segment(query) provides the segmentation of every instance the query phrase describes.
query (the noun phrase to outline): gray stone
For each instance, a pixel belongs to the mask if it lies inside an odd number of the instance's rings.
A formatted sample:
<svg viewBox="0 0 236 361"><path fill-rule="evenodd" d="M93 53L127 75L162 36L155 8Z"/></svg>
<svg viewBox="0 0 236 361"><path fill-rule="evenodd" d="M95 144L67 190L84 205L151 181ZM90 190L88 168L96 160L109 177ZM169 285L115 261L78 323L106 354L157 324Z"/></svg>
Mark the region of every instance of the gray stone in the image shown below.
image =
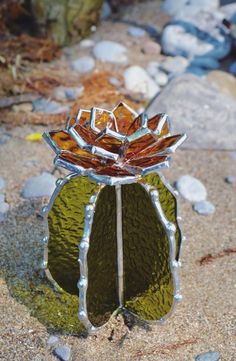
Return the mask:
<svg viewBox="0 0 236 361"><path fill-rule="evenodd" d="M207 69L212 69L212 70L216 69L220 67L220 62L215 59L211 57L203 56L199 57L195 57L192 61L190 65L199 67Z"/></svg>
<svg viewBox="0 0 236 361"><path fill-rule="evenodd" d="M92 71L95 67L95 60L90 56L85 56L80 58L79 58L71 62L71 68L77 72L82 74L86 74L87 73L92 72Z"/></svg>
<svg viewBox="0 0 236 361"><path fill-rule="evenodd" d="M225 93L235 98L236 98L236 78L231 74L230 74L227 72L219 70L215 70L208 73L207 78L210 82L216 85L220 90L220 91Z"/></svg>
<svg viewBox="0 0 236 361"><path fill-rule="evenodd" d="M0 222L4 220L5 220L7 214L9 210L9 206L8 203L4 202L1 202L0 205Z"/></svg>
<svg viewBox="0 0 236 361"><path fill-rule="evenodd" d="M44 98L38 98L32 102L33 110L35 112L39 112L51 114L57 114L65 112L69 112L70 109L69 106L65 105L61 105L61 104L55 101L49 101L48 99Z"/></svg>
<svg viewBox="0 0 236 361"><path fill-rule="evenodd" d="M125 85L126 89L132 92L142 94L145 98L150 99L154 97L160 90L158 86L145 70L142 67L138 66L131 66L125 70L124 75Z"/></svg>
<svg viewBox="0 0 236 361"><path fill-rule="evenodd" d="M231 184L235 183L236 178L234 176L230 175L226 177L225 178L225 182L229 184Z"/></svg>
<svg viewBox="0 0 236 361"><path fill-rule="evenodd" d="M0 194L0 203L3 203L5 200L5 195L1 193Z"/></svg>
<svg viewBox="0 0 236 361"><path fill-rule="evenodd" d="M129 30L127 31L130 36L137 37L142 37L146 35L146 31L139 27L131 26L127 29Z"/></svg>
<svg viewBox="0 0 236 361"><path fill-rule="evenodd" d="M229 72L236 76L236 61L232 63L231 64L229 67Z"/></svg>
<svg viewBox="0 0 236 361"><path fill-rule="evenodd" d="M198 214L203 215L210 215L214 213L215 211L215 207L211 202L204 200L206 201L200 201L193 204L193 208Z"/></svg>
<svg viewBox="0 0 236 361"><path fill-rule="evenodd" d="M110 4L106 1L104 1L101 9L101 19L106 20L104 19L108 19L111 15L112 11L111 10Z"/></svg>
<svg viewBox="0 0 236 361"><path fill-rule="evenodd" d="M47 172L44 172L38 176L32 177L27 180L23 188L22 195L25 198L46 197L51 196L55 188L55 186L56 178L51 174Z"/></svg>
<svg viewBox="0 0 236 361"><path fill-rule="evenodd" d="M186 69L189 65L189 60L181 56L178 56L174 57L169 57L164 60L160 65L160 68L170 74L180 74L184 73Z"/></svg>
<svg viewBox="0 0 236 361"><path fill-rule="evenodd" d="M125 64L128 62L127 51L126 47L119 43L111 41L104 41L106 40L98 42L93 49L93 53L96 58L104 62L114 63L119 64Z"/></svg>
<svg viewBox="0 0 236 361"><path fill-rule="evenodd" d="M182 197L189 201L193 203L203 201L205 200L207 196L207 192L205 186L197 179L189 175L184 175L179 178L176 183L176 187Z"/></svg>
<svg viewBox="0 0 236 361"><path fill-rule="evenodd" d="M0 189L1 189L5 188L6 184L6 183L4 179L0 177Z"/></svg>
<svg viewBox="0 0 236 361"><path fill-rule="evenodd" d="M182 146L186 148L197 149L227 149L229 150L236 149L235 125L236 111L236 103L233 98L222 92L212 84L205 79L194 76L190 74L184 74L171 80L158 97L156 97L147 109L147 115L152 116L161 112L167 113L173 121L172 125L173 133L186 132L188 137L187 141Z"/></svg>
<svg viewBox="0 0 236 361"><path fill-rule="evenodd" d="M120 87L121 85L121 81L118 79L114 77L111 77L108 79L110 84L116 87Z"/></svg>
<svg viewBox="0 0 236 361"><path fill-rule="evenodd" d="M50 335L47 341L47 344L50 346L57 344L59 342L59 338L58 337L54 335Z"/></svg>
<svg viewBox="0 0 236 361"><path fill-rule="evenodd" d="M58 100L74 100L79 97L82 96L84 89L85 88L81 85L80 87L67 87L61 86L54 88L53 92L53 96Z"/></svg>
<svg viewBox="0 0 236 361"><path fill-rule="evenodd" d="M60 346L56 348L55 347L54 354L62 361L69 361L71 357L71 348L67 346Z"/></svg>
<svg viewBox="0 0 236 361"><path fill-rule="evenodd" d="M80 48L84 49L89 48L95 46L95 41L91 39L83 39L79 44Z"/></svg>
<svg viewBox="0 0 236 361"><path fill-rule="evenodd" d="M219 361L220 359L220 354L218 352L208 351L210 352L202 353L200 354L195 357L195 361Z"/></svg>

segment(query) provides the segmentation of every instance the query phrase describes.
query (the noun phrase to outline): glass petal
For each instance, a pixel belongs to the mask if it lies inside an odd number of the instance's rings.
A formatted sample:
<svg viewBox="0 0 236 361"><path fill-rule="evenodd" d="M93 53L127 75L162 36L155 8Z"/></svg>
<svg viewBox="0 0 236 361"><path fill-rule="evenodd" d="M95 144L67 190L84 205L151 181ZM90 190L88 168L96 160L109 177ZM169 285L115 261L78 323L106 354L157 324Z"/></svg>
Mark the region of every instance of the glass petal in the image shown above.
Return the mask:
<svg viewBox="0 0 236 361"><path fill-rule="evenodd" d="M100 192L96 204L93 222L87 259L88 265L88 278L87 301L87 309L90 322L95 326L100 326L107 322L112 314L119 306L117 286L117 261L116 238L116 204L115 187L105 186Z"/></svg>
<svg viewBox="0 0 236 361"><path fill-rule="evenodd" d="M135 156L138 156L142 150L146 149L147 147L152 145L156 143L156 141L157 137L150 133L151 134L147 134L142 137L135 140L131 142L127 142L125 145L124 150L124 157L125 159L129 159Z"/></svg>
<svg viewBox="0 0 236 361"><path fill-rule="evenodd" d="M87 177L73 177L63 186L58 194L48 215L49 238L48 245L48 269L56 283L64 290L69 293L78 295L77 283L80 277L80 273L78 260L79 252L79 243L83 235L84 219L84 209L90 198L97 188L98 187L95 182L91 182Z"/></svg>
<svg viewBox="0 0 236 361"><path fill-rule="evenodd" d="M76 117L76 124L77 122L78 123L84 127L84 128L88 128L89 130L90 126L90 122L91 112L90 110L84 110L80 109ZM74 124L72 122L70 126L74 125L75 124L75 121Z"/></svg>
<svg viewBox="0 0 236 361"><path fill-rule="evenodd" d="M165 156L161 156L155 155L157 156L152 156L137 158L129 160L126 164L125 162L125 166L137 166L145 168L146 167L156 164L161 163L167 160L167 157Z"/></svg>
<svg viewBox="0 0 236 361"><path fill-rule="evenodd" d="M135 118L135 119L130 125L126 132L127 136L131 135L141 127L142 123L142 114L139 115L139 116Z"/></svg>
<svg viewBox="0 0 236 361"><path fill-rule="evenodd" d="M119 132L126 133L130 126L133 122L136 116L137 116L135 112L133 111L123 103L120 103L115 109L113 112L114 116L115 116L118 129Z"/></svg>
<svg viewBox="0 0 236 361"><path fill-rule="evenodd" d="M123 218L124 267L124 282L125 288L124 292L125 308L144 320L159 320L171 310L174 298L174 287L172 273L170 267L170 251L168 238L149 196L145 189L139 184L122 185Z"/></svg>
<svg viewBox="0 0 236 361"><path fill-rule="evenodd" d="M102 109L97 108L93 108L94 114L93 116L95 117L94 122L95 127L99 129L100 131L107 127L115 131L117 130L116 127L116 121L114 116L113 113L110 112Z"/></svg>
<svg viewBox="0 0 236 361"><path fill-rule="evenodd" d="M68 150L72 152L76 149L77 149L78 146L74 139L70 136L67 131L61 130L63 131L53 131L49 132L49 135L54 143L55 143L57 148L58 148L58 152L61 150Z"/></svg>
<svg viewBox="0 0 236 361"><path fill-rule="evenodd" d="M157 129L160 131L159 136L160 138L170 133L170 128L167 116L163 113L159 113L161 114L158 114L148 120L148 128L152 130L152 131L156 131ZM159 128L161 129L158 129Z"/></svg>
<svg viewBox="0 0 236 361"><path fill-rule="evenodd" d="M134 174L125 169L121 168L117 166L107 166L105 167L101 167L96 169L96 173L101 175L116 176L129 176Z"/></svg>
<svg viewBox="0 0 236 361"><path fill-rule="evenodd" d="M79 124L75 126L75 129L87 144L92 145L99 147L100 147L113 153L119 153L119 150L122 143L121 141L111 136L106 134L99 138L97 138L97 134L91 130L88 130L83 127Z"/></svg>
<svg viewBox="0 0 236 361"><path fill-rule="evenodd" d="M63 151L61 152L59 157L64 160L71 163L82 167L86 169L90 168L95 169L98 167L105 167L105 165L113 164L113 161L109 159L104 160L104 159L100 157L84 151L85 155L83 155L83 151L82 149L81 154L73 153L67 151Z"/></svg>
<svg viewBox="0 0 236 361"><path fill-rule="evenodd" d="M180 141L183 136L184 135L175 135L173 136L167 137L156 141L154 142L150 145L147 144L147 147L144 146L140 151L138 154L133 154L130 158L134 159L135 158L139 158L142 156L150 155L148 156L154 155L158 153L162 153L162 152L167 154L171 147L175 146Z"/></svg>

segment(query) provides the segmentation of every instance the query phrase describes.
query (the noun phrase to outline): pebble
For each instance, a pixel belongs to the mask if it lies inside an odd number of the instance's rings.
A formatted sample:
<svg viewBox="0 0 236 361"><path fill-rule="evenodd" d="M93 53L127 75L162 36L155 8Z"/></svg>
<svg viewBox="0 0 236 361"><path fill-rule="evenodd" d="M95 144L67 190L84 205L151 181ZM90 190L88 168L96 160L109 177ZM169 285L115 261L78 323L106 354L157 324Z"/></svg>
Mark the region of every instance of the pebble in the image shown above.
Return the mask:
<svg viewBox="0 0 236 361"><path fill-rule="evenodd" d="M195 361L219 361L220 359L220 354L218 352L210 351L209 352L203 353L200 354L195 357Z"/></svg>
<svg viewBox="0 0 236 361"><path fill-rule="evenodd" d="M126 47L119 43L111 41L107 41L105 40L97 43L93 49L93 53L96 58L101 61L106 62L120 64L127 64L128 60Z"/></svg>
<svg viewBox="0 0 236 361"><path fill-rule="evenodd" d="M84 87L82 85L79 87L65 87L61 86L54 88L53 92L53 96L58 100L74 100L82 95L84 91Z"/></svg>
<svg viewBox="0 0 236 361"><path fill-rule="evenodd" d="M91 39L83 39L79 44L80 48L84 49L89 48L95 46L95 41Z"/></svg>
<svg viewBox="0 0 236 361"><path fill-rule="evenodd" d="M184 72L192 74L196 76L206 76L208 74L208 70L206 70L200 67L191 65L192 66L187 67L186 71Z"/></svg>
<svg viewBox="0 0 236 361"><path fill-rule="evenodd" d="M58 114L66 112L69 112L70 109L68 105L62 105L59 103L55 101L49 101L48 99L44 98L38 98L32 102L33 110L35 112L40 112L50 114Z"/></svg>
<svg viewBox="0 0 236 361"><path fill-rule="evenodd" d="M79 58L71 62L71 68L77 72L81 73L82 74L88 73L92 71L95 67L95 60L90 56L86 56Z"/></svg>
<svg viewBox="0 0 236 361"><path fill-rule="evenodd" d="M207 192L205 186L197 179L189 175L184 175L179 178L176 183L176 187L182 197L189 201L193 203L202 201L206 200L207 194Z"/></svg>
<svg viewBox="0 0 236 361"><path fill-rule="evenodd" d="M111 77L108 79L110 84L116 87L120 87L121 85L121 81L118 79L114 77Z"/></svg>
<svg viewBox="0 0 236 361"><path fill-rule="evenodd" d="M56 348L55 347L54 354L62 361L69 361L71 356L71 348L67 346L60 346Z"/></svg>
<svg viewBox="0 0 236 361"><path fill-rule="evenodd" d="M157 84L162 87L166 85L168 82L168 77L166 73L160 70L159 69L155 75L154 75L153 79L155 80L156 84Z"/></svg>
<svg viewBox="0 0 236 361"><path fill-rule="evenodd" d="M3 202L0 203L0 222L4 220L6 217L7 213L9 210L9 204L3 201Z"/></svg>
<svg viewBox="0 0 236 361"><path fill-rule="evenodd" d="M193 208L198 214L203 215L210 215L214 213L215 211L215 207L211 202L204 200L205 201L200 201L193 204Z"/></svg>
<svg viewBox="0 0 236 361"><path fill-rule="evenodd" d="M11 135L6 133L1 133L0 131L0 145L3 145L7 143L11 137Z"/></svg>
<svg viewBox="0 0 236 361"><path fill-rule="evenodd" d="M217 59L221 59L228 55L231 49L231 41L229 37L222 34L220 30L213 26L207 28L207 19L205 19L206 25L201 28L196 20L197 25L193 24L193 18L176 21L174 21L165 27L162 33L161 42L162 50L164 54L175 56L179 55L188 58L193 58L197 56L209 56ZM202 18L200 21L203 22Z"/></svg>
<svg viewBox="0 0 236 361"><path fill-rule="evenodd" d="M156 94L160 92L160 88L159 87L149 75L146 71L146 70L139 66L134 65L128 68L124 71L124 75L125 85L126 89L132 92L137 93L141 93L145 98L149 99L153 98Z"/></svg>
<svg viewBox="0 0 236 361"><path fill-rule="evenodd" d="M44 172L38 176L32 177L27 180L23 188L22 195L25 198L46 197L51 196L55 188L55 186L56 178L48 172Z"/></svg>
<svg viewBox="0 0 236 361"><path fill-rule="evenodd" d="M147 41L147 42L145 41L141 49L142 52L146 54L155 55L160 54L161 50L161 46L157 43L153 41Z"/></svg>
<svg viewBox="0 0 236 361"><path fill-rule="evenodd" d="M27 160L22 164L27 168L31 168L36 166L37 165L37 161L35 160Z"/></svg>
<svg viewBox="0 0 236 361"><path fill-rule="evenodd" d="M151 77L154 77L156 74L160 69L160 63L156 61L153 61L149 62L146 69L148 73Z"/></svg>
<svg viewBox="0 0 236 361"><path fill-rule="evenodd" d="M127 29L129 30L127 31L130 36L137 37L142 37L146 35L146 31L139 27L131 26Z"/></svg>
<svg viewBox="0 0 236 361"><path fill-rule="evenodd" d="M225 182L229 184L231 184L235 183L236 178L234 176L230 175L226 177L225 178Z"/></svg>
<svg viewBox="0 0 236 361"><path fill-rule="evenodd" d="M112 11L111 10L110 4L106 1L104 1L102 5L101 12L101 16L100 16L102 20L108 19L111 15Z"/></svg>
<svg viewBox="0 0 236 361"><path fill-rule="evenodd" d="M3 203L5 200L5 195L1 193L0 194L0 203Z"/></svg>
<svg viewBox="0 0 236 361"><path fill-rule="evenodd" d="M21 103L23 104L14 105L13 104L12 109L14 112L18 112L27 113L32 111L32 103Z"/></svg>
<svg viewBox="0 0 236 361"><path fill-rule="evenodd" d="M197 57L193 59L190 65L190 66L194 66L201 67L201 68L214 70L220 67L220 62L212 57L202 56L201 57Z"/></svg>
<svg viewBox="0 0 236 361"><path fill-rule="evenodd" d="M234 75L236 76L236 61L232 63L229 67L229 72Z"/></svg>
<svg viewBox="0 0 236 361"><path fill-rule="evenodd" d="M184 73L186 69L189 65L189 60L181 56L178 56L174 57L169 57L164 60L160 65L161 69L162 69L168 73L173 74L179 74Z"/></svg>
<svg viewBox="0 0 236 361"><path fill-rule="evenodd" d="M1 189L5 188L6 184L5 180L1 177L0 178L0 189Z"/></svg>
<svg viewBox="0 0 236 361"><path fill-rule="evenodd" d="M160 70L160 64L157 62L150 62L147 67L147 71L149 75L153 78L157 85L161 86L161 87L165 86L168 82L168 76L164 71Z"/></svg>
<svg viewBox="0 0 236 361"><path fill-rule="evenodd" d="M59 342L59 338L58 337L54 335L50 335L47 341L47 344L50 346L54 345Z"/></svg>

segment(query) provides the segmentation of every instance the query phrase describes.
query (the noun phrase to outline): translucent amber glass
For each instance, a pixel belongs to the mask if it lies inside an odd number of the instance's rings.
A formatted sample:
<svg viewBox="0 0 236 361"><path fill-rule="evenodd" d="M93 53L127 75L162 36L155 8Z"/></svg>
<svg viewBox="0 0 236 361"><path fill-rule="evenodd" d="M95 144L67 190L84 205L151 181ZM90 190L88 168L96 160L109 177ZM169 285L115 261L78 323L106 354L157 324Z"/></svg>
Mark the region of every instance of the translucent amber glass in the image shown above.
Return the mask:
<svg viewBox="0 0 236 361"><path fill-rule="evenodd" d="M134 118L134 114L128 109L124 105L123 103L120 103L113 113L116 118L117 125L118 127L118 131L122 133L126 133L128 129L133 122Z"/></svg>

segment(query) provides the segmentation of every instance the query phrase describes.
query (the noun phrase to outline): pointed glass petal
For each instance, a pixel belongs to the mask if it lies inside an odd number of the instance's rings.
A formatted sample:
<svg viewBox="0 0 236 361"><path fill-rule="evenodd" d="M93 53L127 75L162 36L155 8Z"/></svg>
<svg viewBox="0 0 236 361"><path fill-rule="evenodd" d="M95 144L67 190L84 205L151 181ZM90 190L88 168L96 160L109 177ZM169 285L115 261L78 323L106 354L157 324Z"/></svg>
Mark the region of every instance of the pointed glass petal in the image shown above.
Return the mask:
<svg viewBox="0 0 236 361"><path fill-rule="evenodd" d="M117 127L119 132L126 134L127 131L137 115L134 111L125 104L124 103L120 103L113 111L113 113L116 119Z"/></svg>

